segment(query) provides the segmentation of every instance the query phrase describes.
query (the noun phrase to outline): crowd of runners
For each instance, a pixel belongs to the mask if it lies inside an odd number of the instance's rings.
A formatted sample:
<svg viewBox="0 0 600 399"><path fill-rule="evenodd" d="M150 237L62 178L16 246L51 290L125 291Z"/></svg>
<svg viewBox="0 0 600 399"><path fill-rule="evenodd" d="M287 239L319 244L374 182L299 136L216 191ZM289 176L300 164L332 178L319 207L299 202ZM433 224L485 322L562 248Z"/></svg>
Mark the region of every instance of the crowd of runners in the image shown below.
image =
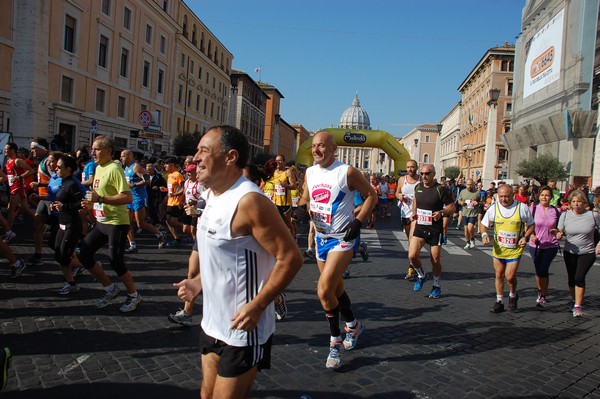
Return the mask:
<svg viewBox="0 0 600 399"><path fill-rule="evenodd" d="M414 282L414 291L420 291L431 278L430 299L442 296L442 246L447 244L447 228L464 228L466 251L474 248L476 236L493 247L496 298L491 312L504 312L504 283L509 287L508 310L518 309L517 271L523 251L528 247L535 265L538 293L536 307L546 306L550 264L559 250L559 240L565 236L564 256L574 317L581 317L586 275L600 252L600 219L583 190L573 189L562 201L554 181L543 187L514 187L501 183L484 190L480 181L437 178L434 165L407 161L406 174L397 179L366 174L335 159L337 146L331 133L317 132L312 141L313 166L301 170L278 155L260 166L248 162L248 142L238 129L225 125L209 129L198 144L195 154L181 159L138 159L131 150L116 151L110 137L96 136L90 148L82 148L73 154L52 150L46 138L33 138L28 151L10 143L4 147L5 162L0 181L8 185L7 217L0 216L4 237L0 242L0 249L11 265L11 278L17 279L28 265L41 265L44 241L53 251L64 280L57 295L75 295L79 290L75 277L83 273L91 273L103 288L95 306L102 309L117 299L121 289L106 273L95 252L108 244L109 264L128 293L118 310L132 312L144 301L126 264L126 254L138 252L135 236L145 231L155 236L157 249L181 247L187 238L193 245L189 258L187 278L174 285L184 307L168 315L170 322L191 326L195 298L203 292L202 342L203 397L235 397L249 390L258 370L269 367L271 342L276 320L283 320L287 313L285 289L303 264L303 255L298 245L298 223L311 221L306 256L315 257L320 273L316 292L329 325L329 351L325 365L335 370L343 365L343 351L354 349L366 326L355 315L344 282L351 260L359 254L365 262L369 256L367 245L360 238L361 227L373 229L378 220L391 217L394 207L400 208L399 228L403 228L409 242L407 279ZM8 244L17 238L12 225L21 217L33 219L33 251L27 259L17 259ZM426 272L421 257L421 249L428 244L432 273Z"/></svg>

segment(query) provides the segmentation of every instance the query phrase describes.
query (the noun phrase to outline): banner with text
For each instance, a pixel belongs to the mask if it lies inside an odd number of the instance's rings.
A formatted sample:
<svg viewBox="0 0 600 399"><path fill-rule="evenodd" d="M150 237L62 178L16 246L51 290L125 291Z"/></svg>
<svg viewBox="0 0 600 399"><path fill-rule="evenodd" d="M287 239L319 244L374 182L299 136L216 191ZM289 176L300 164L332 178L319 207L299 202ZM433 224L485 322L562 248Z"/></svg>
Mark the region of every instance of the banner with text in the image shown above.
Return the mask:
<svg viewBox="0 0 600 399"><path fill-rule="evenodd" d="M526 61L524 71L524 78L523 97L525 98L554 82L560 79L561 59L564 22L564 9L563 9L555 16L534 35L525 45Z"/></svg>

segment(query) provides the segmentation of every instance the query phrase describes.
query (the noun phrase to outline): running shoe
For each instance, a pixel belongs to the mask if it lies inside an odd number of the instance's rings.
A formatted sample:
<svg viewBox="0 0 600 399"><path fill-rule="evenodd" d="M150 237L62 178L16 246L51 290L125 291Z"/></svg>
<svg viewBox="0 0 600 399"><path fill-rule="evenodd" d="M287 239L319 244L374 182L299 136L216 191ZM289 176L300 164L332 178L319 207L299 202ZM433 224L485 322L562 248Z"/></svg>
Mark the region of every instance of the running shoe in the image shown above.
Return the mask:
<svg viewBox="0 0 600 399"><path fill-rule="evenodd" d="M44 263L40 256L36 255L37 254L32 254L32 255L27 258L26 258L25 262L29 265L34 266L42 266Z"/></svg>
<svg viewBox="0 0 600 399"><path fill-rule="evenodd" d="M351 277L351 275L349 269L346 269L346 271L344 271L343 276L342 274L343 279L347 279Z"/></svg>
<svg viewBox="0 0 600 399"><path fill-rule="evenodd" d="M467 242L463 248L465 250L469 250L471 248L470 243L468 240Z"/></svg>
<svg viewBox="0 0 600 399"><path fill-rule="evenodd" d="M346 332L346 336L343 342L344 349L351 350L355 348L357 344L359 335L365 330L364 325L358 320L354 328L349 328L351 327L345 326L344 328Z"/></svg>
<svg viewBox="0 0 600 399"><path fill-rule="evenodd" d="M546 298L542 296L538 298L536 305L536 307L540 308L544 308L545 307L547 303L545 299Z"/></svg>
<svg viewBox="0 0 600 399"><path fill-rule="evenodd" d="M141 234L143 230L142 228L137 228L136 233L137 234Z"/></svg>
<svg viewBox="0 0 600 399"><path fill-rule="evenodd" d="M4 243L9 243L16 237L16 233L15 233L11 231L9 232L7 232L4 237Z"/></svg>
<svg viewBox="0 0 600 399"><path fill-rule="evenodd" d="M447 245L447 235L443 235L443 245Z"/></svg>
<svg viewBox="0 0 600 399"><path fill-rule="evenodd" d="M10 367L12 355L10 350L8 347L4 347L0 352L0 367L2 367L1 371L0 390L1 392L6 387L8 379L8 368Z"/></svg>
<svg viewBox="0 0 600 399"><path fill-rule="evenodd" d="M160 230L157 237L158 241L158 249L160 249L164 247L165 243L165 234L162 232Z"/></svg>
<svg viewBox="0 0 600 399"><path fill-rule="evenodd" d="M573 317L581 317L583 316L583 312L581 306L574 306L572 311Z"/></svg>
<svg viewBox="0 0 600 399"><path fill-rule="evenodd" d="M71 285L70 283L66 282L65 282L64 286L60 289L58 290L58 294L61 295L68 295L72 293L76 293L79 292L80 288L78 285Z"/></svg>
<svg viewBox="0 0 600 399"><path fill-rule="evenodd" d="M428 297L433 299L437 299L440 297L441 293L441 287L439 286L432 286L432 289Z"/></svg>
<svg viewBox="0 0 600 399"><path fill-rule="evenodd" d="M415 282L417 278L417 274L415 270L412 266L409 266L407 273L404 278L406 280Z"/></svg>
<svg viewBox="0 0 600 399"><path fill-rule="evenodd" d="M367 245L364 241L359 244L359 252L364 262L366 262L369 258L369 254ZM362 251L360 251L361 247L362 249Z"/></svg>
<svg viewBox="0 0 600 399"><path fill-rule="evenodd" d="M475 240L473 239L472 238L469 242L469 249L471 249L475 248Z"/></svg>
<svg viewBox="0 0 600 399"><path fill-rule="evenodd" d="M12 265L11 266L11 273L9 277L9 278L14 279L20 276L24 270L26 266L26 263L19 259L14 263L16 264Z"/></svg>
<svg viewBox="0 0 600 399"><path fill-rule="evenodd" d="M316 255L315 254L314 248L310 248L310 246L305 252L305 256L310 257L308 258L314 259Z"/></svg>
<svg viewBox="0 0 600 399"><path fill-rule="evenodd" d="M138 251L137 247L136 247L131 246L125 250L125 252L130 254L137 253Z"/></svg>
<svg viewBox="0 0 600 399"><path fill-rule="evenodd" d="M113 290L108 292L103 289L101 297L98 299L95 305L98 309L104 308L109 305L112 301L114 299L119 295L120 291L119 287L115 285Z"/></svg>
<svg viewBox="0 0 600 399"><path fill-rule="evenodd" d="M166 247L169 248L177 248L181 246L181 241L177 239L175 239L165 244Z"/></svg>
<svg viewBox="0 0 600 399"><path fill-rule="evenodd" d="M192 317L191 315L187 315L183 309L180 309L180 310L174 313L170 313L168 316L168 320L172 322L173 323L179 324L186 327L190 327L192 323Z"/></svg>
<svg viewBox="0 0 600 399"><path fill-rule="evenodd" d="M500 313L505 311L504 305L502 301L496 301L491 310L491 312L496 313Z"/></svg>
<svg viewBox="0 0 600 399"><path fill-rule="evenodd" d="M284 292L282 292L277 295L279 299L279 303L274 304L276 316L277 320L281 321L282 320L286 317L287 313L286 296Z"/></svg>
<svg viewBox="0 0 600 399"><path fill-rule="evenodd" d="M342 342L330 342L330 348L329 354L327 358L326 364L326 368L333 369L337 369L342 366L343 360L341 355L344 350L344 346Z"/></svg>
<svg viewBox="0 0 600 399"><path fill-rule="evenodd" d="M414 285L414 291L420 291L423 287L424 282L428 280L429 276L426 272L423 278L420 277L418 278Z"/></svg>
<svg viewBox="0 0 600 399"><path fill-rule="evenodd" d="M512 311L517 310L518 306L518 301L519 297L517 293L515 296L516 297L509 297L509 300L508 309Z"/></svg>
<svg viewBox="0 0 600 399"><path fill-rule="evenodd" d="M142 297L139 293L135 296L127 295L126 299L124 303L119 309L120 312L124 313L134 311L142 301Z"/></svg>

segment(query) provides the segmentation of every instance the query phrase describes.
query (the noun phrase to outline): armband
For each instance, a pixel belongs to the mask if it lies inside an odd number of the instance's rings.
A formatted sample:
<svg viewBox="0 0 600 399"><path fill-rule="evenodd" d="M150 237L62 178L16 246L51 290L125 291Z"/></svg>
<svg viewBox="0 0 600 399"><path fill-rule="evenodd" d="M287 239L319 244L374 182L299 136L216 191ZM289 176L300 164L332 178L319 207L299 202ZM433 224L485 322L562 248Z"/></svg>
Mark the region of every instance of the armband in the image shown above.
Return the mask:
<svg viewBox="0 0 600 399"><path fill-rule="evenodd" d="M484 237L488 237L489 236L488 233L485 232L481 234L482 239Z"/></svg>

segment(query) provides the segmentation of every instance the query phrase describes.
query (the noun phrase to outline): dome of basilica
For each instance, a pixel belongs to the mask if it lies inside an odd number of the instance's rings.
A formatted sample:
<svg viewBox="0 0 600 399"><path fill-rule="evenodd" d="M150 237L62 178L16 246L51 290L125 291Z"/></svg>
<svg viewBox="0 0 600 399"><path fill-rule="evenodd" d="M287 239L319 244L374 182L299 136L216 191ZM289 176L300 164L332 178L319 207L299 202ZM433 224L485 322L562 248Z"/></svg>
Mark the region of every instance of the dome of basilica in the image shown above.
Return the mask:
<svg viewBox="0 0 600 399"><path fill-rule="evenodd" d="M352 106L346 109L342 115L340 119L339 128L348 129L354 129L369 130L371 129L369 117L367 113L364 109L360 107L360 103L357 95L356 94L352 104Z"/></svg>

